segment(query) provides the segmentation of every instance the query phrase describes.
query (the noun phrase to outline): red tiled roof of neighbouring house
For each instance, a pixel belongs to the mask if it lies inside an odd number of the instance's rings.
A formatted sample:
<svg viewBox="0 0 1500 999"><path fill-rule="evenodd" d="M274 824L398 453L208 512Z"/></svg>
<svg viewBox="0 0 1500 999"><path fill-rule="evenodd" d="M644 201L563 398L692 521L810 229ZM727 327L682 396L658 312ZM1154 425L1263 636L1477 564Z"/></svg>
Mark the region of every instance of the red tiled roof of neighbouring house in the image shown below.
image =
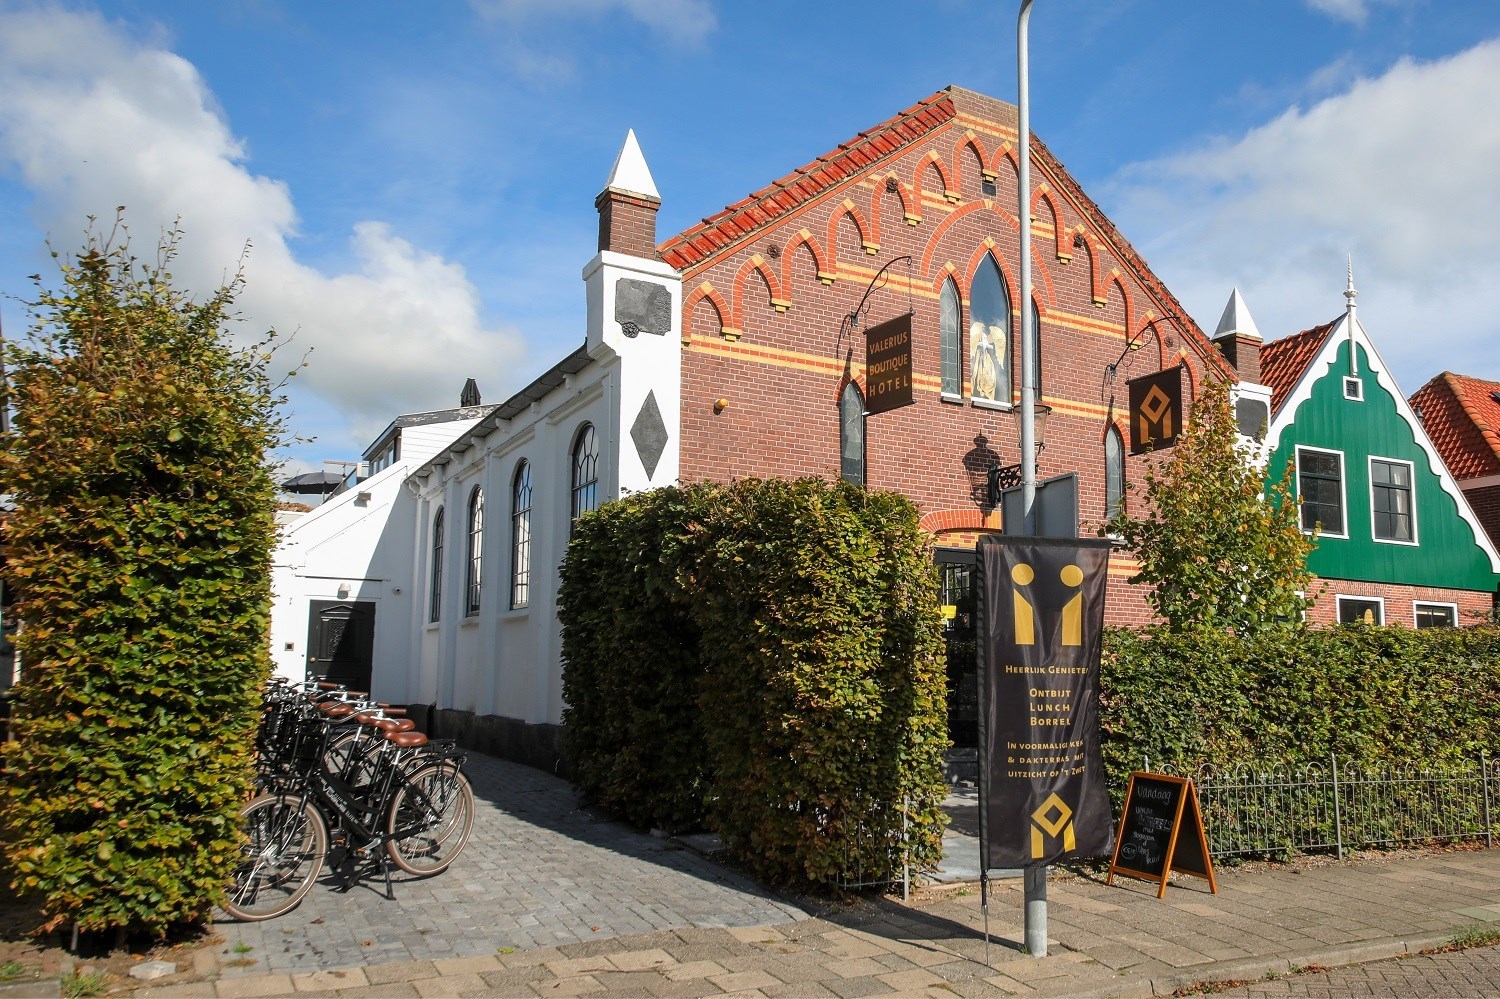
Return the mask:
<svg viewBox="0 0 1500 999"><path fill-rule="evenodd" d="M1014 106L962 88L949 86L846 142L835 149L660 244L657 251L664 261L683 272L745 239L783 215L813 201L845 183L857 180L872 164L939 129L962 114L978 113L1014 126L1016 114ZM1222 377L1236 379L1234 369L1212 345L1174 295L1160 282L1140 255L1034 132L1031 143L1038 165L1113 248L1169 314L1181 321L1185 334L1205 363Z"/></svg>
<svg viewBox="0 0 1500 999"><path fill-rule="evenodd" d="M1426 432L1455 478L1461 481L1500 473L1500 383L1444 371L1414 393L1411 399Z"/></svg>
<svg viewBox="0 0 1500 999"><path fill-rule="evenodd" d="M1272 412L1278 412L1313 361L1321 351L1338 320L1335 320L1263 345L1260 353L1261 381L1272 389Z"/></svg>

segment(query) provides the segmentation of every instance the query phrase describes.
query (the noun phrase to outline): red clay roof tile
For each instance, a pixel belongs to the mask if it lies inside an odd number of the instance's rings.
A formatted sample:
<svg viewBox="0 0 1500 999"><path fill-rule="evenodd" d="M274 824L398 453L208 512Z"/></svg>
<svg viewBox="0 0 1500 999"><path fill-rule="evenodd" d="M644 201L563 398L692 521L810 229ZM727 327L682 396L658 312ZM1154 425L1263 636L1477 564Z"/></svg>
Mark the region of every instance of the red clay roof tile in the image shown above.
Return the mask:
<svg viewBox="0 0 1500 999"><path fill-rule="evenodd" d="M1324 345L1337 320L1335 320L1263 345L1260 355L1261 381L1272 389L1272 412L1277 413Z"/></svg>
<svg viewBox="0 0 1500 999"><path fill-rule="evenodd" d="M1500 383L1444 371L1414 393L1410 400L1431 440L1456 479L1462 480L1500 474Z"/></svg>

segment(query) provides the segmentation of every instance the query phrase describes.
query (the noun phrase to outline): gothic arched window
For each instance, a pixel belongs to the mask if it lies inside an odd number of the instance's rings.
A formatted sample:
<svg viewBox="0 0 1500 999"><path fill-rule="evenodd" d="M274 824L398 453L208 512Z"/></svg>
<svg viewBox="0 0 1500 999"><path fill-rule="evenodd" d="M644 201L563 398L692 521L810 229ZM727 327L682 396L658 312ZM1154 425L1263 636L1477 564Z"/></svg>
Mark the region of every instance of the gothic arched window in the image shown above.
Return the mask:
<svg viewBox="0 0 1500 999"><path fill-rule="evenodd" d="M993 257L987 254L973 276L970 291L970 313L971 393L973 398L1008 405L1011 401L1011 308L1009 296L998 266Z"/></svg>
<svg viewBox="0 0 1500 999"><path fill-rule="evenodd" d="M841 393L839 405L840 433L840 478L853 483L864 484L865 477L864 399L855 383L850 382Z"/></svg>

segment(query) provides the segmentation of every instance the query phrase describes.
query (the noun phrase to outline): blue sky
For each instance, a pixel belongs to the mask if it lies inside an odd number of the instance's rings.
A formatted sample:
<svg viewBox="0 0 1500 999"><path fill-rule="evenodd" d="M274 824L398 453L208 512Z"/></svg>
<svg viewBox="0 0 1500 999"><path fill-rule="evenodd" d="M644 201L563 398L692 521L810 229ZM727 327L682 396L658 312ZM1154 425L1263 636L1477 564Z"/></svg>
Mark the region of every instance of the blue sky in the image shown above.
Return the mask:
<svg viewBox="0 0 1500 999"><path fill-rule="evenodd" d="M474 0L432 4L267 0L40 4L0 2L0 293L26 298L29 273L50 271L43 240L76 247L88 213L109 217L123 203L137 241L151 243L162 224L180 215L187 236L177 274L184 285L205 292L231 270L249 240L244 328L296 333L287 358L315 348L292 390L292 428L310 438L287 453L295 469L354 455L397 413L454 405L465 377L476 377L487 402L499 402L583 340L582 267L595 250L594 201L627 129L635 128L664 200L658 235L671 235L951 83L1015 100L1015 1L715 4L706 0ZM1233 285L1239 285L1265 336L1273 339L1329 318L1341 309L1346 254L1353 254L1363 320L1407 394L1444 368L1500 380L1499 321L1488 294L1500 265L1500 113L1500 5L1488 0L1037 0L1032 21L1032 125L1204 326L1212 329ZM26 310L13 296L0 302L7 337L24 333Z"/></svg>

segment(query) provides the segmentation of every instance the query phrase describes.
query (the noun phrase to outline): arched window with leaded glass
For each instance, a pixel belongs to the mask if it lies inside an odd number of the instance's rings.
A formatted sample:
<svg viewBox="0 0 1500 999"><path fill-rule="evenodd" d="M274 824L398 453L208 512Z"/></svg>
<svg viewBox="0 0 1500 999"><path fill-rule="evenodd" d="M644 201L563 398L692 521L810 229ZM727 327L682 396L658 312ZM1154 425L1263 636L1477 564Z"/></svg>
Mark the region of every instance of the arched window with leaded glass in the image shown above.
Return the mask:
<svg viewBox="0 0 1500 999"><path fill-rule="evenodd" d="M436 622L440 620L441 612L441 603L445 524L445 509L440 506L434 516L432 527L430 587L429 602L429 621Z"/></svg>
<svg viewBox="0 0 1500 999"><path fill-rule="evenodd" d="M599 457L596 432L592 423L585 423L576 434L571 454L571 518L575 520L583 514L596 509L598 505Z"/></svg>
<svg viewBox="0 0 1500 999"><path fill-rule="evenodd" d="M941 390L943 395L958 397L962 395L962 344L960 296L956 285L951 278L944 282L940 296Z"/></svg>
<svg viewBox="0 0 1500 999"><path fill-rule="evenodd" d="M1120 512L1122 504L1125 478L1123 441L1118 428L1111 426L1106 433L1105 444L1105 459L1106 467L1105 496L1106 500L1105 519L1110 521Z"/></svg>
<svg viewBox="0 0 1500 999"><path fill-rule="evenodd" d="M971 394L973 399L1009 405L1011 401L1011 304L998 263L987 253L974 274L970 289L970 366Z"/></svg>
<svg viewBox="0 0 1500 999"><path fill-rule="evenodd" d="M531 475L529 462L524 460L519 463L513 481L512 492L512 564L510 605L513 609L527 607L529 603L530 547L530 520L532 505Z"/></svg>
<svg viewBox="0 0 1500 999"><path fill-rule="evenodd" d="M468 532L465 611L466 616L476 615L480 608L482 572L483 526L483 493L481 488L476 486L471 493L468 508Z"/></svg>
<svg viewBox="0 0 1500 999"><path fill-rule="evenodd" d="M865 481L865 421L863 396L855 383L850 382L841 393L839 405L840 429L840 476L847 481L863 485Z"/></svg>

